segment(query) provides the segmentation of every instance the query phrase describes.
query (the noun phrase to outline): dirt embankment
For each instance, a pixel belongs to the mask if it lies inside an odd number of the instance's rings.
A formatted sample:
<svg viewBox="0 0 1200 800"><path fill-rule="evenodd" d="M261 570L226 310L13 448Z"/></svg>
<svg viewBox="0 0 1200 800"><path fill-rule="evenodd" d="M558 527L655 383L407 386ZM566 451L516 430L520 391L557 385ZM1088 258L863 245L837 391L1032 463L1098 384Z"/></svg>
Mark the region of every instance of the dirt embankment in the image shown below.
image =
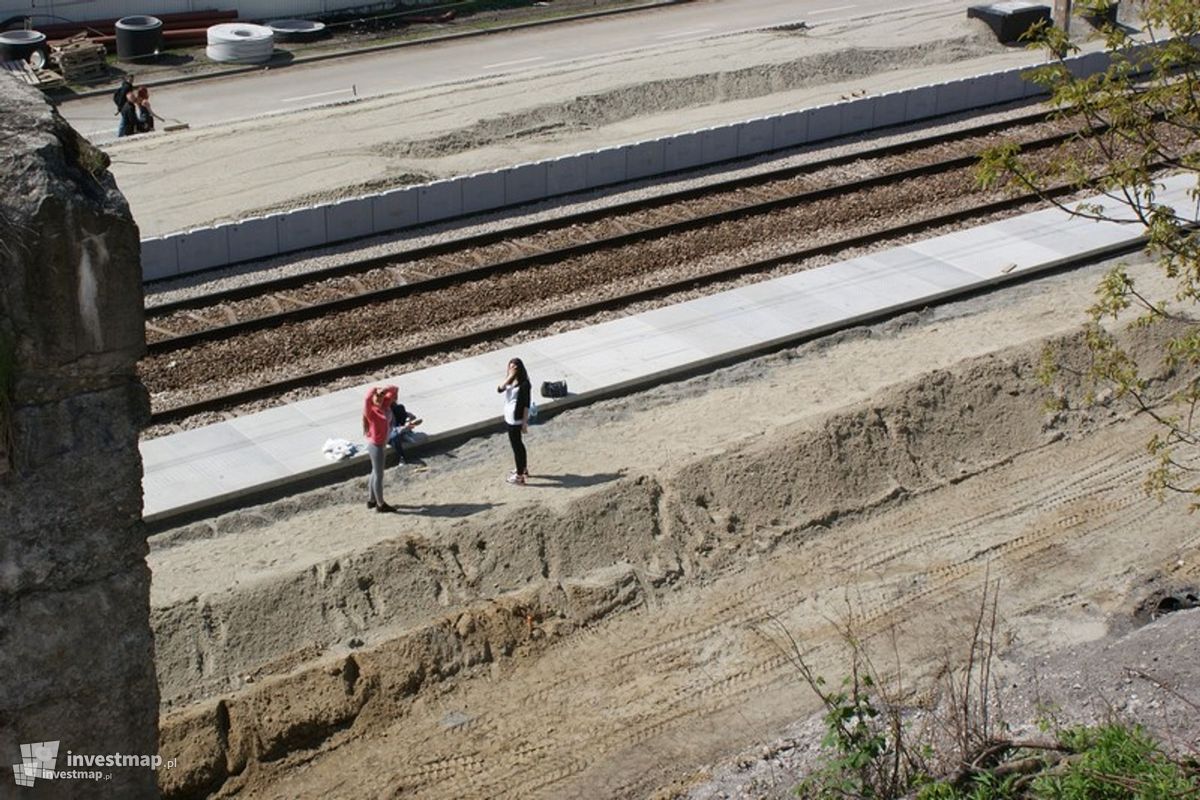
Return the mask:
<svg viewBox="0 0 1200 800"><path fill-rule="evenodd" d="M1174 519L1181 509L1145 499L1135 483L1147 464L1139 449L1150 431L1105 406L1050 414L1036 372L1041 345L1028 345L904 382L864 404L798 423L654 474L615 475L558 507L529 504L444 527L440 536L392 538L283 578L155 610L160 682L171 712L163 722L162 751L183 766L164 775L167 796L341 796L345 774L356 774L354 797L392 790L416 797L639 796L729 748L730 725L741 739L763 735L812 707L772 635L772 624L786 626L824 668L837 670L837 636L831 621L852 601L861 635L868 639L899 628L912 633L902 649L916 681L933 671L971 615L985 574L1005 581L1003 642L1048 647L1096 637L1152 572L1160 583L1200 579L1195 527ZM1078 335L1062 341L1062 351L1074 364L1087 363ZM1124 542L1131 525L1150 525L1135 553ZM1142 332L1136 345L1148 355L1154 343Z"/></svg>

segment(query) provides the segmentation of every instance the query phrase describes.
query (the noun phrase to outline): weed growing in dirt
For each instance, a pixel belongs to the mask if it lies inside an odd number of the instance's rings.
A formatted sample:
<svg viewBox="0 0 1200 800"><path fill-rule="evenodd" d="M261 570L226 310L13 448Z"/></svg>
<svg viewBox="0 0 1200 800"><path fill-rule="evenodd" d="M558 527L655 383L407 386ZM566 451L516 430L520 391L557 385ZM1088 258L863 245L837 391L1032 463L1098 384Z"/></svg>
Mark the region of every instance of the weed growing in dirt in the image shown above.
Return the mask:
<svg viewBox="0 0 1200 800"><path fill-rule="evenodd" d="M1060 732L1054 745L1015 747L1008 758L989 769L977 772L965 781L941 781L922 787L916 800L1110 800L1179 800L1200 796L1200 768L1173 760L1138 726L1112 722L1101 726L1071 728Z"/></svg>
<svg viewBox="0 0 1200 800"><path fill-rule="evenodd" d="M877 687L869 672L861 675L855 674L844 679L841 690L821 695L827 709L825 717L827 732L821 745L834 753L820 770L804 782L798 791L802 795L815 797L860 796L871 797L890 794L895 786L906 786L911 782L903 769L897 769L901 748L890 745L885 726L879 726L880 712L872 695ZM819 691L824 685L823 679L816 675L813 679Z"/></svg>
<svg viewBox="0 0 1200 800"><path fill-rule="evenodd" d="M1043 150L1032 160L1010 141L983 152L977 175L980 185L1036 191L1054 205L1081 218L1140 225L1147 235L1147 249L1175 289L1158 297L1143 290L1123 265L1109 272L1097 287L1095 303L1088 309L1087 344L1093 360L1087 375L1096 386L1108 388L1160 424L1160 432L1147 444L1156 466L1147 473L1146 488L1155 495L1177 492L1192 495L1194 511L1200 509L1200 472L1194 460L1200 449L1200 331L1195 312L1200 299L1200 239L1194 227L1200 163L1194 144L1200 135L1200 23L1195 0L1142 0L1135 4L1142 31L1107 16L1116 7L1116 0L1077 0L1076 10L1104 21L1096 35L1103 40L1108 67L1094 74L1066 60L1080 50L1062 29L1039 22L1024 35L1031 44L1044 48L1050 62L1028 73L1028 78L1048 91L1055 117L1074 126L1078 134L1047 160ZM1176 373L1179 386L1173 393L1175 413L1160 407L1151 393L1145 367L1106 327L1129 314L1137 327L1171 322L1179 327L1157 354ZM1163 170L1188 178L1188 193L1177 209L1164 201L1161 181ZM1101 195L1099 202L1077 203L1050 198L1045 190L1063 183ZM1103 164L1099 175L1092 165Z"/></svg>
<svg viewBox="0 0 1200 800"><path fill-rule="evenodd" d="M815 800L839 798L897 798L927 781L929 748L922 745L913 746L914 740L904 718L906 692L899 676L890 680L883 677L855 632L856 624L852 615L840 627L840 633L847 647L850 673L836 690L827 689L825 679L817 674L795 640L781 623L775 621L786 642L781 648L823 705L826 730L821 746L830 754L797 789L798 796Z"/></svg>
<svg viewBox="0 0 1200 800"><path fill-rule="evenodd" d="M849 672L837 690L830 690L783 625L775 620L785 639L783 649L803 679L824 705L826 734L821 743L827 755L795 790L797 795L808 800L1100 800L1193 800L1200 797L1200 763L1172 759L1137 725L1120 722L1060 729L1052 739L1009 739L1001 711L1000 695L992 674L996 636L998 584L986 584L966 655L956 664L948 655L940 678L941 701L930 725L911 726L898 664L893 679L884 680L864 646L852 614L838 627L848 652ZM1041 726L1043 731L1058 728L1050 718Z"/></svg>

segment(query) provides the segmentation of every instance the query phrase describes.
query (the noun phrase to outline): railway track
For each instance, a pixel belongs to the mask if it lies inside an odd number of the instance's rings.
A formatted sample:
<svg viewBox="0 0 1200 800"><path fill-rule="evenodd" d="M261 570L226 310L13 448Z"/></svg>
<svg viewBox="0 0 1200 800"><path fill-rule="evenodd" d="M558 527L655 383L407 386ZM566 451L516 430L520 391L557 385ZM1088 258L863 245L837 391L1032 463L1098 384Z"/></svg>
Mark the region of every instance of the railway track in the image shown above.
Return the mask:
<svg viewBox="0 0 1200 800"><path fill-rule="evenodd" d="M550 263L603 248L614 247L826 197L971 165L978 149L968 144L973 140L1022 127L1051 126L1047 113L1040 112L950 133L943 133L855 153L576 213L373 258L147 306L147 341L151 353L165 352L293 320L297 320L534 265ZM871 176L810 189L780 192L768 199L741 201L776 185L828 169L883 160L954 143L967 152L963 156L942 159L904 169L885 169ZM619 233L591 237L588 241L562 247L542 247L536 237L600 222ZM699 200L715 201L724 207L716 212L683 215L672 209ZM398 275L397 267L438 258L442 262L426 267L437 275ZM1067 140L1071 132L1060 131L1027 140L1027 147L1049 146ZM734 194L732 201L721 196Z"/></svg>
<svg viewBox="0 0 1200 800"><path fill-rule="evenodd" d="M785 215L799 209L841 206L883 204L862 216L887 210L880 193L891 192L908 204L945 199L923 181L959 175L949 182L961 186L977 159L980 139L1020 125L1038 130L1024 142L1027 149L1054 147L1074 134L1051 129L1041 114L883 149L711 185L362 262L148 308L148 354L142 373L153 394L183 364L185 372L198 352L233 374L247 365L235 352L243 344L248 353L255 338L286 336L285 352L308 353L337 342L339 329L352 338L371 326L367 313L386 320L387 308L395 308L399 323L418 318L426 323L419 340L364 356L338 356L333 364L309 365L284 376L244 381L231 391L212 391L198 398L177 380L172 390L186 401L153 409L151 425L168 424L442 354L553 325L728 282L856 248L1015 209L1037 200L1034 196L976 198L896 224L845 225L848 231L815 244L787 247L766 257L726 258L711 264L688 238L715 233L741 245L767 235L762 224L786 226ZM952 143L970 152L952 154L897 168L868 168L869 175L813 186L803 179L822 169L892 159ZM642 275L619 274L624 267L586 266L600 254L639 253L627 259L653 262L655 249L665 258L696 264L681 275L654 278L652 263ZM457 330L444 331L447 314L424 314L430 307L453 304L457 293L463 309L482 310L478 320ZM487 307L519 283L527 309L499 320ZM546 289L555 302L530 301L528 285L551 284L572 273L576 283ZM588 297L572 297L572 289L588 288ZM548 247L547 236L561 241Z"/></svg>

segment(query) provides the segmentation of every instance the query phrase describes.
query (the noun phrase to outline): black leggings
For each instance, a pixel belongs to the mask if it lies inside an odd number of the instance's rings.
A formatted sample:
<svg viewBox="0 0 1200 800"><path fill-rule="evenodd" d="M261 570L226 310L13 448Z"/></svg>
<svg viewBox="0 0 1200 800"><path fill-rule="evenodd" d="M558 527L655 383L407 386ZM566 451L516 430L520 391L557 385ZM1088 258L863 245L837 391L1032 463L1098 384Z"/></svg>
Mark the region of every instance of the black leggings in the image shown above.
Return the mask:
<svg viewBox="0 0 1200 800"><path fill-rule="evenodd" d="M522 440L522 425L519 424L515 425L507 425L508 435L514 456L516 470L517 474L523 475L527 475L527 458L526 449Z"/></svg>

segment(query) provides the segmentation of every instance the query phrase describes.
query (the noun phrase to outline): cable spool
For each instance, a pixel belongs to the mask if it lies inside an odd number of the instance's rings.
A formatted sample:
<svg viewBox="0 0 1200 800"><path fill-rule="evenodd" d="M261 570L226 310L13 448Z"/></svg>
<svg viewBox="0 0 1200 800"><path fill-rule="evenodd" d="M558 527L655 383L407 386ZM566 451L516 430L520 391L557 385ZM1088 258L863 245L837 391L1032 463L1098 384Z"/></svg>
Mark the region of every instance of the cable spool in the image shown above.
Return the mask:
<svg viewBox="0 0 1200 800"><path fill-rule="evenodd" d="M220 62L239 63L264 63L270 59L274 48L274 35L271 29L264 26L244 23L224 23L207 28L207 42L206 55L211 60Z"/></svg>

